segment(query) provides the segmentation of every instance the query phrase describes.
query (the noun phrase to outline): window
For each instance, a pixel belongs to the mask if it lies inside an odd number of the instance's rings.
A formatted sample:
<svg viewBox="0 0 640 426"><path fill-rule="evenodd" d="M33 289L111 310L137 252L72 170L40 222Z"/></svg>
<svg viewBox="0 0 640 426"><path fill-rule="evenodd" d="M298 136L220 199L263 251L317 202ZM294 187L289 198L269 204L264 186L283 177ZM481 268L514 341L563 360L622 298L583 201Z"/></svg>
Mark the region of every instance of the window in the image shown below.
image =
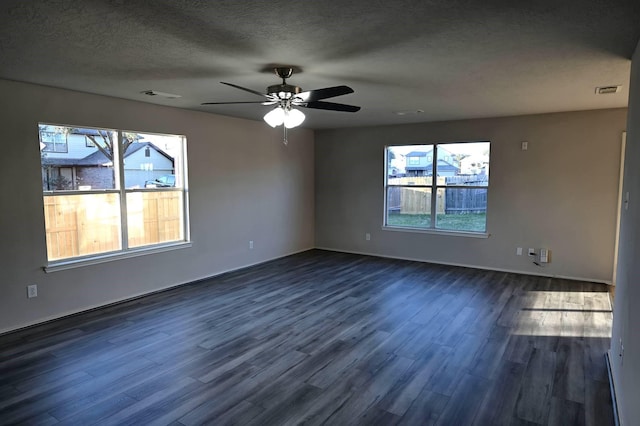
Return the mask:
<svg viewBox="0 0 640 426"><path fill-rule="evenodd" d="M170 245L188 241L187 195L186 188L186 139L180 135L164 135L116 130L39 124L47 257L50 265L70 260L92 258L98 255L125 253ZM64 152L46 150L46 140L61 140L57 135L63 135L68 149ZM168 183L164 185L148 184L155 181Z"/></svg>
<svg viewBox="0 0 640 426"><path fill-rule="evenodd" d="M409 164L412 165L419 165L420 161L419 162L419 157L415 156L410 156L409 159Z"/></svg>
<svg viewBox="0 0 640 426"><path fill-rule="evenodd" d="M41 148L42 152L56 152L65 153L68 151L67 144L67 134L64 130L60 129L56 129L54 125L44 130L40 129L40 138Z"/></svg>
<svg viewBox="0 0 640 426"><path fill-rule="evenodd" d="M464 142L462 143L445 143L429 145L396 145L386 147L386 159L387 171L392 167L398 169L394 175L385 174L385 227L417 230L486 233L486 221L487 199L489 184L489 168L490 142ZM406 166L397 160L410 154L420 153L429 160L417 168L408 160Z"/></svg>

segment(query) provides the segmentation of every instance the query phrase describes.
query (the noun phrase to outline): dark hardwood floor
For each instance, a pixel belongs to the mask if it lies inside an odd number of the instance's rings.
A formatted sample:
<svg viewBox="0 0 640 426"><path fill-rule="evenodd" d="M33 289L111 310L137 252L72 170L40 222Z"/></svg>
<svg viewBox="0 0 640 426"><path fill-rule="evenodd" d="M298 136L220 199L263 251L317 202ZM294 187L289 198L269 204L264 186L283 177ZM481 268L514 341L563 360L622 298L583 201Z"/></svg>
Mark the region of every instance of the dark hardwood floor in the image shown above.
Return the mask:
<svg viewBox="0 0 640 426"><path fill-rule="evenodd" d="M225 425L331 424L412 425L613 425L613 419L604 354L609 346L611 315L608 288L604 285L313 250L194 284L0 336L0 424Z"/></svg>

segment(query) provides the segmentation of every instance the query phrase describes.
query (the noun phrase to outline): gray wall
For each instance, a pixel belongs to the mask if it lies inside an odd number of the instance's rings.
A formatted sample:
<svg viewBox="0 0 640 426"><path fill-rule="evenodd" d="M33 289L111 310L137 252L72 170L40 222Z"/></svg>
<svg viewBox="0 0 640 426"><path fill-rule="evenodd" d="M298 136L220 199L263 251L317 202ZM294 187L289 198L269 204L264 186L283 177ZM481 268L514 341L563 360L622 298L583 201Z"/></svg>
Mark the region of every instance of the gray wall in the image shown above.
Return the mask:
<svg viewBox="0 0 640 426"><path fill-rule="evenodd" d="M2 164L0 178L3 188L0 216L0 332L194 280L310 248L314 245L313 131L301 129L290 132L288 147L282 144L281 130L270 128L263 123L62 90L0 80L0 127L2 131ZM45 274L46 253L37 125L39 121L52 123L115 128L144 132L186 134L188 151L192 247L184 249ZM26 299L27 284L38 284L38 298ZM255 240L255 249L248 250L248 240Z"/></svg>
<svg viewBox="0 0 640 426"><path fill-rule="evenodd" d="M433 123L320 131L316 133L315 155L316 217L316 247L387 256L608 282L612 280L621 139L626 126L626 109L605 110ZM487 229L491 237L484 239L382 230L383 212L384 144L400 144L466 141L471 140L491 140L490 187L488 201ZM528 247L543 247L552 250L552 263L543 268L535 266L525 254ZM516 247L524 247L525 256L516 256ZM529 141L527 152L521 150L521 141ZM371 233L371 241L364 240L366 232Z"/></svg>
<svg viewBox="0 0 640 426"><path fill-rule="evenodd" d="M640 351L640 182L640 43L633 58L630 87L629 110L623 193L629 192L628 209L621 209L620 237L612 338L610 354L614 380L616 387L621 419L624 426L637 425L640 420ZM622 351L620 345L621 338L624 349L624 357L620 356Z"/></svg>

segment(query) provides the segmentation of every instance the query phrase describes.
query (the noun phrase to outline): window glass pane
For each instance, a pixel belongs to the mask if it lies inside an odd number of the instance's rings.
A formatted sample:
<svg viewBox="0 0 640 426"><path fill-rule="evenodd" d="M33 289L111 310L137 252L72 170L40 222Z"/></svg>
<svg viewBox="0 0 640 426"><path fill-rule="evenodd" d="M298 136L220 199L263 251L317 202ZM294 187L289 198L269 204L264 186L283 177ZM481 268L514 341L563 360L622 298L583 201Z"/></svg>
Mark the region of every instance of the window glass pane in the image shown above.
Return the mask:
<svg viewBox="0 0 640 426"><path fill-rule="evenodd" d="M39 127L43 191L48 192L54 191L93 190L116 189L117 175L113 162L114 154L114 143L117 139L117 132L113 130L81 128L40 124ZM87 144L87 140L91 140L91 144Z"/></svg>
<svg viewBox="0 0 640 426"><path fill-rule="evenodd" d="M451 185L488 186L489 176L489 166L490 142L474 142L472 143L461 143L437 144L437 163L436 168L438 177L446 179L444 183L438 182L438 184Z"/></svg>
<svg viewBox="0 0 640 426"><path fill-rule="evenodd" d="M446 230L461 231L484 232L486 228L487 188L439 188L436 203L436 228Z"/></svg>
<svg viewBox="0 0 640 426"><path fill-rule="evenodd" d="M145 188L165 188L184 187L183 168L184 137L176 135L166 135L123 132L124 168L124 180L126 189Z"/></svg>
<svg viewBox="0 0 640 426"><path fill-rule="evenodd" d="M130 248L169 242L184 241L183 193L179 191L150 191L148 192L139 192L127 193L127 214L128 242Z"/></svg>
<svg viewBox="0 0 640 426"><path fill-rule="evenodd" d="M389 146L387 149L387 178L414 177L429 177L433 175L433 169L431 160L433 153L433 145L405 145L403 146ZM425 183L416 181L416 185Z"/></svg>
<svg viewBox="0 0 640 426"><path fill-rule="evenodd" d="M45 223L48 258L50 261L72 257L83 256L114 251L121 249L121 227L119 195L115 192L105 194L44 195Z"/></svg>
<svg viewBox="0 0 640 426"><path fill-rule="evenodd" d="M387 210L386 225L391 226L419 228L427 228L431 227L431 188L392 187L387 188Z"/></svg>

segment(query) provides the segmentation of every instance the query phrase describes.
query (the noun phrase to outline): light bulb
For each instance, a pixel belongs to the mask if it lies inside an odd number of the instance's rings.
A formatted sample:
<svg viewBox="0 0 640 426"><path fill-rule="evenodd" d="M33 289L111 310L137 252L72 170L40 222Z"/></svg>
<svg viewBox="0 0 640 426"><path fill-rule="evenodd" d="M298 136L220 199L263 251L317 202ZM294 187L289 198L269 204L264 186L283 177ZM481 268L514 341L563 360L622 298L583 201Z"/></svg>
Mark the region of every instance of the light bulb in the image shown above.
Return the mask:
<svg viewBox="0 0 640 426"><path fill-rule="evenodd" d="M305 119L305 115L299 110L295 109L291 109L285 112L284 120L284 124L286 128L293 128L298 126L302 124Z"/></svg>
<svg viewBox="0 0 640 426"><path fill-rule="evenodd" d="M276 107L264 116L264 121L272 127L276 127L283 124L285 117L285 112L281 107Z"/></svg>

